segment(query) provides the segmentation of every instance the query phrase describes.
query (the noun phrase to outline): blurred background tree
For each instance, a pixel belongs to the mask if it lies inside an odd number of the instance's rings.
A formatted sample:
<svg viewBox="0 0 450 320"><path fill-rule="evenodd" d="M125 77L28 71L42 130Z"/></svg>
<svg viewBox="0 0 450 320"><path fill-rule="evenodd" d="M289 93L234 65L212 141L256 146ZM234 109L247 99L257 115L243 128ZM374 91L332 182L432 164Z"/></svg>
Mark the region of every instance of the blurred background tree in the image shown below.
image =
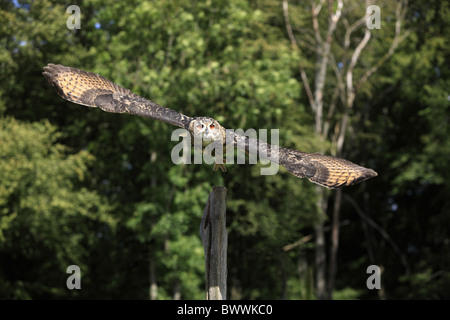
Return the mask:
<svg viewBox="0 0 450 320"><path fill-rule="evenodd" d="M401 27L411 32L358 90L350 110L338 75L351 66L351 53L364 38L365 25L360 23L352 32L351 45L345 47L346 31L365 15L366 1L344 1L326 65L326 80L323 84L323 110L336 109L331 118L324 112L321 132L317 130L317 115L312 110L300 64L310 80L319 71L314 41L313 8L324 5L317 20L325 38L329 12L336 12L339 3L320 1L313 5L289 0L288 13L299 48L293 49L282 1L151 1L137 0L119 3L101 0L62 2L46 0L0 2L0 233L0 298L204 299L204 262L198 227L209 192L214 184L228 187L228 297L232 299L313 299L326 297L317 287L317 223L322 223L323 249L329 266L332 259L333 272L322 276L334 298L447 298L450 287L448 172L449 138L448 4L438 2L409 4ZM71 104L59 98L41 75L43 65L57 63L96 72L143 96L188 115L212 116L229 128L280 129L280 145L301 150L337 154L377 170L377 178L342 191L338 215L333 214L337 192L327 192L324 207L317 207L320 196L311 182L297 179L283 169L275 176L260 176L260 165L228 165L228 173L213 172L209 165L176 165L170 160L172 127L151 119L108 113ZM353 69L356 80L383 58L395 37L396 3L381 2L381 30L372 30L371 38ZM366 268L373 263L382 267L382 291L366 289ZM80 265L82 290L68 290L65 285L67 265ZM66 8L74 3L81 9L81 29L68 30ZM340 133L347 137L338 149ZM329 135L323 134L325 121Z"/></svg>

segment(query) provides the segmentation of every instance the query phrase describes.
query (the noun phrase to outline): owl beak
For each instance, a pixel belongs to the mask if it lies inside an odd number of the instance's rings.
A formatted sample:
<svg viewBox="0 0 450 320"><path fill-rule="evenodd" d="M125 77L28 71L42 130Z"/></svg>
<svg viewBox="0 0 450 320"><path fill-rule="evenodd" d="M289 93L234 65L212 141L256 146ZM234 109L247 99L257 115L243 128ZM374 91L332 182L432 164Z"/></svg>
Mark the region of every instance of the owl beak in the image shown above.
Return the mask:
<svg viewBox="0 0 450 320"><path fill-rule="evenodd" d="M203 140L209 141L210 139L211 141L211 134L210 130L206 130L206 131L203 135Z"/></svg>

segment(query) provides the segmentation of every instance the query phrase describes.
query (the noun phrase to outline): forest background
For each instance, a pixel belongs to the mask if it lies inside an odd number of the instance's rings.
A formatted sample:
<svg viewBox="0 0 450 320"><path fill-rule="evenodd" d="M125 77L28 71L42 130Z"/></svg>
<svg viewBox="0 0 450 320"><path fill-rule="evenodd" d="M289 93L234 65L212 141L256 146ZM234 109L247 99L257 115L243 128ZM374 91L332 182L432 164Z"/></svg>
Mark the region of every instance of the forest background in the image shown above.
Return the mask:
<svg viewBox="0 0 450 320"><path fill-rule="evenodd" d="M280 1L274 0L186 1L103 1L1 0L0 5L0 299L204 299L204 257L199 232L200 219L212 186L221 185L227 187L228 261L228 299L450 299L450 115L449 38L450 9L447 1ZM60 98L40 73L48 62L93 71L159 104L191 116L214 116L227 128L280 129L280 146L310 152L320 152L342 157L377 171L378 177L341 190L327 190L293 176L283 169L273 176L260 176L261 165L228 165L228 173L213 172L210 165L175 165L169 157L176 142L169 140L174 127L155 120L128 115L108 113L70 103ZM81 290L69 290L66 286L69 265L79 265L81 272ZM368 266L377 265L381 272L381 290L367 288ZM366 10L371 4L378 7L380 27L368 28ZM74 28L74 11L66 11L71 4L80 8L80 29Z"/></svg>

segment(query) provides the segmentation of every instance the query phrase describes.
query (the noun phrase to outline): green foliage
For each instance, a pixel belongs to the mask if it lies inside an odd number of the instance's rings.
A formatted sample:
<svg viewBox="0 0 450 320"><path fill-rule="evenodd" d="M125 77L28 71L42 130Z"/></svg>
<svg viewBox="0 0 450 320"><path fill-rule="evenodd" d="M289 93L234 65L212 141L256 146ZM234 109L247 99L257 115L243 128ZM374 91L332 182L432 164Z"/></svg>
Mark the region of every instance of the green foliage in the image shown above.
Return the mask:
<svg viewBox="0 0 450 320"><path fill-rule="evenodd" d="M223 185L228 188L227 217L229 236L228 261L229 297L237 299L314 299L314 246L310 240L317 217L315 185L296 178L281 168L275 176L260 176L261 165L227 165L228 173L214 172L209 165L173 165L170 156L176 141L169 141L174 128L158 121L126 115L110 114L69 103L59 98L41 75L42 67L50 61L99 73L134 92L187 115L213 116L227 128L280 129L280 145L306 151L332 150L334 141L323 141L314 134L312 116L298 68L299 60L312 77L316 67L317 54L305 45L295 51L289 43L281 3L273 0L251 1L143 1L114 2L102 0L79 1L82 17L81 30L67 29L67 4L49 0L3 1L0 5L0 196L0 297L5 299L62 298L148 299L151 284L156 290L156 299L204 299L204 259L198 229L205 204L212 186ZM359 186L346 189L340 216L347 223L341 230L335 299L379 298L378 294L365 289L365 268L372 263L384 266L383 281L386 298L449 298L449 174L450 134L449 129L448 4L433 0L431 4L411 3L405 26L414 31L357 93L344 152L351 160L378 170L380 176ZM355 69L355 79L373 65L386 51L393 36L395 4L387 1L382 6L382 28L374 32ZM312 34L309 5L289 0L290 16L299 40ZM346 68L351 57L343 45L346 24L339 24L331 51ZM66 290L66 267L72 263L81 266L82 291ZM345 12L348 25L365 14L363 1ZM327 107L337 83L331 79L326 85L324 100ZM336 124L342 117L341 103L330 123L330 132L337 130ZM380 232L355 213L363 210L385 233ZM354 48L364 29L356 30L349 48ZM320 14L320 26L327 25L328 14Z"/></svg>
<svg viewBox="0 0 450 320"><path fill-rule="evenodd" d="M64 279L65 267L74 262L86 271L88 251L98 242L96 234L90 233L93 225L101 224L113 229L116 221L108 213L109 207L101 197L81 185L88 172L88 165L93 162L93 157L85 151L69 155L67 148L55 142L58 136L56 129L47 122L26 124L10 118L1 118L0 123L0 178L1 182L0 193L0 250L3 261L7 261L1 268L1 287L0 295L4 298L29 298L66 295L59 282ZM28 264L41 267L28 268Z"/></svg>

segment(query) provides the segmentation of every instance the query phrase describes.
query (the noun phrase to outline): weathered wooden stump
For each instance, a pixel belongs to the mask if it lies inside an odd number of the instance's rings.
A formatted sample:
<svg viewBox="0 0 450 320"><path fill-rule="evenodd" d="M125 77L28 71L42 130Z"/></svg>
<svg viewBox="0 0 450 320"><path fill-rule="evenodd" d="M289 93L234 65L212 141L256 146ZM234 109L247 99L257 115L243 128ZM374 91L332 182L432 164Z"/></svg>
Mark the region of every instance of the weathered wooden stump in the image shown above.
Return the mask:
<svg viewBox="0 0 450 320"><path fill-rule="evenodd" d="M206 300L226 300L227 284L227 251L228 235L226 227L226 203L227 189L222 186L215 186L212 190L208 198L201 221L200 229L200 233L205 255L206 296Z"/></svg>

